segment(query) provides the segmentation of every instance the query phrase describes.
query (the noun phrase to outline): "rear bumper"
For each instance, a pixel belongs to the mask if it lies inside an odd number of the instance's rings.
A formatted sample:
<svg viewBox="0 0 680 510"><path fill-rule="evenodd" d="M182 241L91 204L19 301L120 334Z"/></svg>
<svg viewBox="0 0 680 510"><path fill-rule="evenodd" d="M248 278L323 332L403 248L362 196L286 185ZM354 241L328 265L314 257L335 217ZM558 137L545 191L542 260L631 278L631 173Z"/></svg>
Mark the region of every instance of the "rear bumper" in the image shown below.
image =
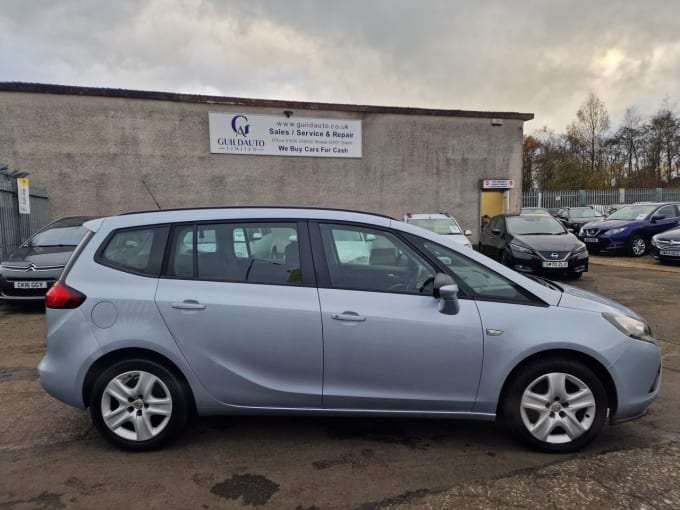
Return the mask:
<svg viewBox="0 0 680 510"><path fill-rule="evenodd" d="M46 313L48 317L47 351L38 367L40 382L41 386L47 393L61 401L78 408L83 409L88 405L83 399L83 382L89 368L100 352L99 345L83 317L81 309L67 310L57 310L47 309Z"/></svg>

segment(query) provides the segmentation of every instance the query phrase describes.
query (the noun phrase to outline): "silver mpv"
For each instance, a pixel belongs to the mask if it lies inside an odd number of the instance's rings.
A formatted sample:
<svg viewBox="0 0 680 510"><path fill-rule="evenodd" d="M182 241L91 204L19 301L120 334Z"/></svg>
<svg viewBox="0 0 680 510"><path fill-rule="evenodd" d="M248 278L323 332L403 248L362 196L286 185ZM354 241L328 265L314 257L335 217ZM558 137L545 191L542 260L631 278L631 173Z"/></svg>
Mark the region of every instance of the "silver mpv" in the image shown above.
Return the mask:
<svg viewBox="0 0 680 510"><path fill-rule="evenodd" d="M595 294L519 274L442 236L385 216L338 210L264 207L169 210L135 213L93 220L85 224L88 232L47 297L47 352L39 367L41 384L48 393L73 406L90 409L93 422L106 438L125 449L144 450L160 446L179 432L191 415L280 413L502 419L522 440L539 449L555 452L574 451L589 443L605 424L640 417L657 396L661 374L660 352L646 322L631 310Z"/></svg>

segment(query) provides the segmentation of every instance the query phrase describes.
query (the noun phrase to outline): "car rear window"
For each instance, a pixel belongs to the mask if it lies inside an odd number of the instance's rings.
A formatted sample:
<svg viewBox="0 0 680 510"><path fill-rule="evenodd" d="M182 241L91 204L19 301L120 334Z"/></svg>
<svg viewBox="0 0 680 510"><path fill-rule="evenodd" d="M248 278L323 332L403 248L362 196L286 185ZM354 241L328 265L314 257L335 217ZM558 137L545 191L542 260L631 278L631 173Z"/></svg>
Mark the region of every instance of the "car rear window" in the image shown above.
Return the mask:
<svg viewBox="0 0 680 510"><path fill-rule="evenodd" d="M156 277L160 275L165 247L169 230L169 226L154 226L145 228L125 229L115 231L106 241L97 258L97 262L118 269L129 272Z"/></svg>

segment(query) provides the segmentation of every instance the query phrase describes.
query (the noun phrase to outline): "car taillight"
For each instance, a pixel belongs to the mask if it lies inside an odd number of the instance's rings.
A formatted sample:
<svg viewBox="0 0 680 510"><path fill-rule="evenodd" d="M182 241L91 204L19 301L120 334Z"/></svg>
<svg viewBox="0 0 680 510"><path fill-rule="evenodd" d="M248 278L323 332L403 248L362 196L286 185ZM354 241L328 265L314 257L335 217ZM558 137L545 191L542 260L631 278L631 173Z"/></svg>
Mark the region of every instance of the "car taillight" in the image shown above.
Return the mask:
<svg viewBox="0 0 680 510"><path fill-rule="evenodd" d="M86 296L80 292L68 286L61 282L57 282L47 291L45 302L45 306L49 308L62 309L71 309L76 308L82 304L86 300Z"/></svg>

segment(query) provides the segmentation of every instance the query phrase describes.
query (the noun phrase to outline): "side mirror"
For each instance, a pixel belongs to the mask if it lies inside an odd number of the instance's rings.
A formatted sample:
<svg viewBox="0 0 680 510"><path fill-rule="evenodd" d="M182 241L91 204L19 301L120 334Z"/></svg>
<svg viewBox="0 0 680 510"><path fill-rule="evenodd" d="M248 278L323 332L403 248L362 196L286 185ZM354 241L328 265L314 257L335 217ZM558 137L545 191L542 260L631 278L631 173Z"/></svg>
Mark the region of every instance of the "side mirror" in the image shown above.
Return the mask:
<svg viewBox="0 0 680 510"><path fill-rule="evenodd" d="M454 315L458 314L460 307L458 297L459 287L455 284L451 284L441 287L439 290L441 300L438 309L440 313L447 315Z"/></svg>
<svg viewBox="0 0 680 510"><path fill-rule="evenodd" d="M254 232L252 235L252 240L261 240L263 236L262 235L260 232Z"/></svg>
<svg viewBox="0 0 680 510"><path fill-rule="evenodd" d="M567 228L567 231L570 233L574 233L574 229L572 228Z"/></svg>
<svg viewBox="0 0 680 510"><path fill-rule="evenodd" d="M451 276L447 274L443 273L437 273L434 278L433 285L433 297L437 299L441 297L440 294L440 288L451 285L455 285L455 282Z"/></svg>
<svg viewBox="0 0 680 510"><path fill-rule="evenodd" d="M658 221L663 220L667 217L664 215L654 215L653 217L652 215L651 221L652 223L656 223Z"/></svg>
<svg viewBox="0 0 680 510"><path fill-rule="evenodd" d="M466 236L470 236L472 235L472 231L468 229L467 228L464 232L465 237Z"/></svg>
<svg viewBox="0 0 680 510"><path fill-rule="evenodd" d="M374 234L366 234L365 239L368 242L374 241L376 238Z"/></svg>

